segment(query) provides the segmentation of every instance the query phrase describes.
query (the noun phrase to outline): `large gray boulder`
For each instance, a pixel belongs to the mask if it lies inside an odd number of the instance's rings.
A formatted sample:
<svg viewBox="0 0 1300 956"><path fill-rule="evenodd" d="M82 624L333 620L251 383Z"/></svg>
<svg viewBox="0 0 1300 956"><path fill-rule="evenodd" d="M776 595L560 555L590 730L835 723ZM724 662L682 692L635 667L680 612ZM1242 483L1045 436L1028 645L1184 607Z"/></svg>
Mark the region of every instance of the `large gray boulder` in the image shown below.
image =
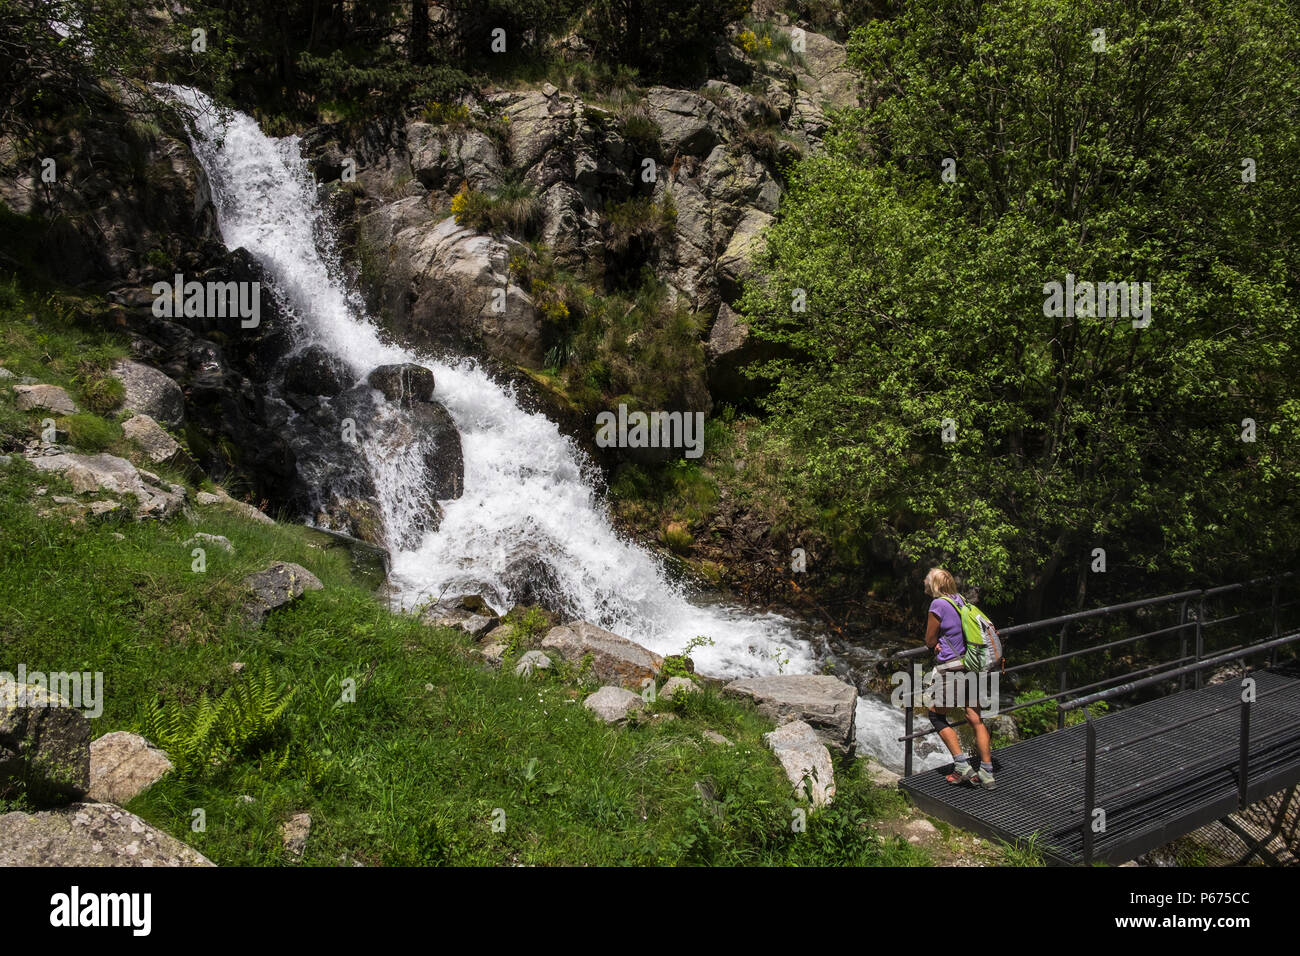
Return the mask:
<svg viewBox="0 0 1300 956"><path fill-rule="evenodd" d="M74 414L79 410L75 403L63 388L53 385L35 384L33 385L17 385L12 387L15 397L15 407L21 411L46 411L63 415Z"/></svg>
<svg viewBox="0 0 1300 956"><path fill-rule="evenodd" d="M147 415L159 422L172 427L180 426L184 419L184 395L179 385L162 372L150 366L125 358L114 365L113 373L123 384L125 391L123 408Z"/></svg>
<svg viewBox="0 0 1300 956"><path fill-rule="evenodd" d="M266 569L246 577L243 582L248 594L244 607L246 617L250 623L261 623L269 612L293 602L308 590L321 590L324 586L311 572L299 565L289 562L275 562Z"/></svg>
<svg viewBox="0 0 1300 956"><path fill-rule="evenodd" d="M118 730L100 737L90 743L90 785L88 796L92 801L123 805L146 790L172 770L173 765L164 752L140 735Z"/></svg>
<svg viewBox="0 0 1300 956"><path fill-rule="evenodd" d="M374 369L367 378L369 384L380 391L388 401L408 405L414 402L429 402L433 400L435 389L435 378L433 372L422 366L410 363L380 366Z"/></svg>
<svg viewBox="0 0 1300 956"><path fill-rule="evenodd" d="M86 716L67 699L40 686L4 680L0 682L0 799L24 792L38 804L74 800L84 796L90 785L90 725Z"/></svg>
<svg viewBox="0 0 1300 956"><path fill-rule="evenodd" d="M843 753L852 753L855 742L855 715L858 692L854 686L828 675L771 675L739 679L726 685L723 692L729 695L753 700L761 712L775 720L797 720L807 722L831 748Z"/></svg>
<svg viewBox="0 0 1300 956"><path fill-rule="evenodd" d="M567 661L579 662L590 653L593 674L600 681L623 686L640 688L645 680L656 678L663 665L663 658L634 642L586 622L575 620L551 629L540 643L541 649L556 652Z"/></svg>
<svg viewBox="0 0 1300 956"><path fill-rule="evenodd" d="M119 807L101 803L76 803L64 810L33 813L12 812L0 816L0 866L66 867L71 866L214 866L212 862L197 851Z"/></svg>
<svg viewBox="0 0 1300 956"><path fill-rule="evenodd" d="M640 695L624 688L615 686L603 686L583 700L583 706L606 723L616 723L627 719L632 712L643 708L646 704Z"/></svg>
<svg viewBox="0 0 1300 956"><path fill-rule="evenodd" d="M172 516L184 506L185 498L184 488L171 484L167 490L152 481L146 481L144 475L128 460L108 454L86 455L68 453L30 458L30 463L39 470L61 473L77 493L104 492L133 495L137 498L136 518L163 518Z"/></svg>
<svg viewBox="0 0 1300 956"><path fill-rule="evenodd" d="M695 93L663 87L651 87L646 94L646 102L651 119L659 126L661 133L660 141L666 153L673 154L679 153L705 155L724 138L724 116L711 101Z"/></svg>
<svg viewBox="0 0 1300 956"><path fill-rule="evenodd" d="M829 751L812 727L802 721L792 721L764 735L764 740L776 756L799 798L810 798L814 807L824 806L832 801L835 791L832 760Z"/></svg>

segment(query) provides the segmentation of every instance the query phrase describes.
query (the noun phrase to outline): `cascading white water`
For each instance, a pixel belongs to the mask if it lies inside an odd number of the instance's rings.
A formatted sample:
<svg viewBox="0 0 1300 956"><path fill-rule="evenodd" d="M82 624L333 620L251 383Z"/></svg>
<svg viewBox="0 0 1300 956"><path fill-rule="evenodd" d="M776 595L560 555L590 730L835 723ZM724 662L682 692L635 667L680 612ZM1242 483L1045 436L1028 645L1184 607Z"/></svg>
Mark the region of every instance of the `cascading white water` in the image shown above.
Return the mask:
<svg viewBox="0 0 1300 956"><path fill-rule="evenodd" d="M691 638L705 634L716 643L691 651L699 671L720 676L815 672L818 661L798 622L773 614L761 614L725 604L700 604L670 581L653 555L617 536L585 470L584 456L545 416L524 411L510 393L470 360L434 361L385 341L344 279L297 137L274 139L264 135L250 116L217 108L207 96L187 87L163 87L192 112L193 147L209 178L221 234L228 248L244 247L259 261L272 279L277 299L298 324L297 347L320 344L346 363L360 380L378 365L412 362L434 372L437 399L448 409L461 435L465 470L463 497L443 503L445 514L438 530L423 535L417 547L393 552L390 580L403 607L463 592L480 592L502 611L514 602L510 569L529 557L540 559L575 614L664 654L679 653ZM390 538L411 521L412 483L423 479L417 446L400 449L364 448ZM859 741L891 765L898 762L886 743L902 725L897 711L864 700L858 711Z"/></svg>

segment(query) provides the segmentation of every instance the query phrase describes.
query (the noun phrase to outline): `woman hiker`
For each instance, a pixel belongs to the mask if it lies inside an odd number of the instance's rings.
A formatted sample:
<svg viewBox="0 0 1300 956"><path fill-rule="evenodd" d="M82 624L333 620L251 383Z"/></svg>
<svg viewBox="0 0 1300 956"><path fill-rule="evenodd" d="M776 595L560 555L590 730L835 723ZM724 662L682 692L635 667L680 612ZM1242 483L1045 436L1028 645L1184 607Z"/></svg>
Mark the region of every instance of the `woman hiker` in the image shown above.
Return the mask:
<svg viewBox="0 0 1300 956"><path fill-rule="evenodd" d="M962 671L965 646L961 618L956 608L966 603L958 592L955 579L947 570L932 567L925 577L925 592L932 599L927 616L925 643L935 654L936 667L933 673L939 703L952 699L942 690L945 679ZM996 786L992 770L990 733L982 720L977 706L965 706L966 717L974 732L980 759L979 769L971 767L968 755L962 752L960 739L956 729L951 726L943 712L933 707L928 708L928 718L955 760L953 770L946 778L949 784L959 784L967 781L991 790Z"/></svg>

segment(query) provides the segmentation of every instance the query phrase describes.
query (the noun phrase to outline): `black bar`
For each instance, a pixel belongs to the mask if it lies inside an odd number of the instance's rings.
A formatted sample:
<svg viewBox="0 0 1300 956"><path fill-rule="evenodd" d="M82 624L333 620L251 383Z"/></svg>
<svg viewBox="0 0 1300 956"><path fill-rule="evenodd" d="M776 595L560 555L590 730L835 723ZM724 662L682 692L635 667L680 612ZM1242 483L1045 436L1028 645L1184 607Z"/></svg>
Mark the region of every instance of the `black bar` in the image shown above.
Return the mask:
<svg viewBox="0 0 1300 956"><path fill-rule="evenodd" d="M1187 655L1187 601L1183 600L1180 606L1180 659L1185 659ZM1182 691L1186 689L1186 676L1184 675L1179 677L1179 690Z"/></svg>
<svg viewBox="0 0 1300 956"><path fill-rule="evenodd" d="M1239 809L1244 809L1247 805L1247 795L1249 767L1249 743L1251 702L1243 692L1240 708L1240 728L1238 782L1238 803Z"/></svg>
<svg viewBox="0 0 1300 956"><path fill-rule="evenodd" d="M1199 663L1203 654L1203 623L1205 615L1205 601L1203 591L1198 603L1195 633L1195 658ZM1202 685L1200 671L1196 670L1194 680L1194 689L1200 689Z"/></svg>
<svg viewBox="0 0 1300 956"><path fill-rule="evenodd" d="M1095 806L1096 742L1096 731L1089 712L1085 710L1086 722L1086 757L1082 841L1083 865L1091 865L1093 853L1092 825Z"/></svg>
<svg viewBox="0 0 1300 956"><path fill-rule="evenodd" d="M1068 659L1067 654L1068 634L1070 623L1068 622L1062 626L1059 638L1058 647L1061 662L1058 666L1059 689L1063 696L1068 690ZM1057 723L1057 730L1064 729L1065 716L1058 706Z"/></svg>
<svg viewBox="0 0 1300 956"><path fill-rule="evenodd" d="M905 710L905 745L904 776L911 776L913 771L913 736L914 708L909 705Z"/></svg>

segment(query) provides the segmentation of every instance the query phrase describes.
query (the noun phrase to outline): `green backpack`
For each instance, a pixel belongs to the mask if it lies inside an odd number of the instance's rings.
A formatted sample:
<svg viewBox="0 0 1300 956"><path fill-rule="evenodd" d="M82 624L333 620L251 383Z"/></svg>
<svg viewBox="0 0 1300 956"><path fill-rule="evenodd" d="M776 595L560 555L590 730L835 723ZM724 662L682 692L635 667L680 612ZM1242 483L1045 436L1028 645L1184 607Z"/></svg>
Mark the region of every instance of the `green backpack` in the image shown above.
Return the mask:
<svg viewBox="0 0 1300 956"><path fill-rule="evenodd" d="M944 600L951 604L958 613L961 621L965 646L962 665L966 671L983 672L1004 667L1003 651L1000 637L990 619L972 603L965 601L960 605L945 595Z"/></svg>

